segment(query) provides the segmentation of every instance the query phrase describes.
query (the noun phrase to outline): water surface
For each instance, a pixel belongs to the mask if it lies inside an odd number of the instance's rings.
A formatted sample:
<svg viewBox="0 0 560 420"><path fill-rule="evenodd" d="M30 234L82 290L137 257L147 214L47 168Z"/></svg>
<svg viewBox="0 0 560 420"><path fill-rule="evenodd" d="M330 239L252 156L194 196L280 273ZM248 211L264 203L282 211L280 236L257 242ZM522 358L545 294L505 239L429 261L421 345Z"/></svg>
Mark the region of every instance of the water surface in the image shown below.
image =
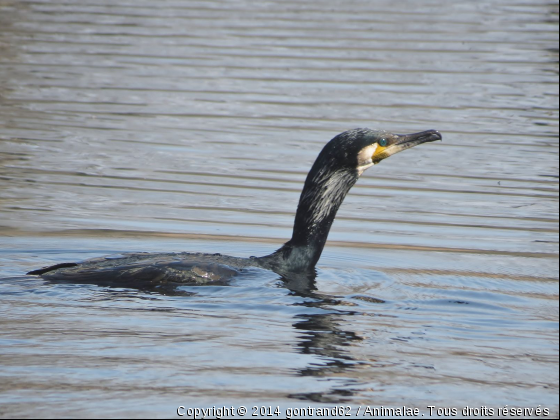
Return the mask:
<svg viewBox="0 0 560 420"><path fill-rule="evenodd" d="M543 1L413 1L282 2L220 1L0 1L0 417L114 416L172 417L177 407L248 406L313 407L353 406L417 407L427 416L429 407L546 407L558 415L558 5ZM297 202L305 176L323 144L340 132L355 127L383 128L400 134L438 128L445 142L427 144L394 157L365 172L339 211L314 281L304 285L285 284L276 274L253 268L226 285L182 288L177 295L79 284L54 284L23 273L45 265L131 251L186 251L215 252L244 257L272 252L289 238Z"/></svg>

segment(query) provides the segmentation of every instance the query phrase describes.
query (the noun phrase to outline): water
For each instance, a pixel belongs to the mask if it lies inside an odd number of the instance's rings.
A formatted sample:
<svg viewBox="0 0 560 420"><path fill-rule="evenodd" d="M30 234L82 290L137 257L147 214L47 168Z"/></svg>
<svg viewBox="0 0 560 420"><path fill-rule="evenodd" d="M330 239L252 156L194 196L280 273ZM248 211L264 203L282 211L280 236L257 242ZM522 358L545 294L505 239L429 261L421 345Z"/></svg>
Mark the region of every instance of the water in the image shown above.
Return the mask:
<svg viewBox="0 0 560 420"><path fill-rule="evenodd" d="M545 1L411 2L362 1L334 2L167 1L1 1L0 9L0 417L175 416L177 407L248 406L280 406L284 418L286 408L352 406L352 415L365 406L414 407L428 417L428 406L445 407L545 407L558 416L558 5ZM444 134L444 142L427 144L394 157L367 171L341 206L313 284L285 284L274 273L253 269L224 286L184 287L175 295L78 284L53 284L23 273L45 265L131 251L194 251L246 256L270 253L290 237L294 212L305 176L323 144L342 130L364 126L406 133L435 128Z"/></svg>

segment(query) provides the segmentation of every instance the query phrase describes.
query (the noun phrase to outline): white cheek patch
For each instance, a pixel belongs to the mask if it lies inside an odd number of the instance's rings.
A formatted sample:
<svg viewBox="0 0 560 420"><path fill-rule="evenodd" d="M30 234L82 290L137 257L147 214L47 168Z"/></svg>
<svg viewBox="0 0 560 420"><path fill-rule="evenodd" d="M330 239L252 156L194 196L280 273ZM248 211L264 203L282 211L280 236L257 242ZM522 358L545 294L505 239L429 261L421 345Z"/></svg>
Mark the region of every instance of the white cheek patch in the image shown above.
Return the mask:
<svg viewBox="0 0 560 420"><path fill-rule="evenodd" d="M375 143L364 148L358 153L358 177L367 169L373 165L372 158L379 144Z"/></svg>

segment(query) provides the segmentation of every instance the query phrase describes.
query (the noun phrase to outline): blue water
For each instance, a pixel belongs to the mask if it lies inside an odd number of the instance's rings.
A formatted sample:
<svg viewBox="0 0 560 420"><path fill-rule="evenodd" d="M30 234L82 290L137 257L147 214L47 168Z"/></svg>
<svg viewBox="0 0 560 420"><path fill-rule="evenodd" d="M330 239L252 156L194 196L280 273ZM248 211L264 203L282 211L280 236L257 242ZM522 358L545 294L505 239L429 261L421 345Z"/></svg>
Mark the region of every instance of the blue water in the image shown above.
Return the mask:
<svg viewBox="0 0 560 420"><path fill-rule="evenodd" d="M175 417L177 408L248 407L280 407L282 419L290 408L350 406L352 416L368 407L412 407L429 418L429 407L456 408L546 408L552 418L558 415L558 6L539 1L407 2L405 7L388 2L185 2L173 1L120 3L53 1L5 2L0 5L0 341L0 417ZM225 285L179 287L173 294L86 284L53 283L24 273L43 266L126 252L214 252L243 257L271 253L290 237L295 209L305 176L323 144L343 130L362 126L406 133L438 128L445 139L395 156L366 172L349 194L337 216L314 281L291 283L266 270L248 269Z"/></svg>

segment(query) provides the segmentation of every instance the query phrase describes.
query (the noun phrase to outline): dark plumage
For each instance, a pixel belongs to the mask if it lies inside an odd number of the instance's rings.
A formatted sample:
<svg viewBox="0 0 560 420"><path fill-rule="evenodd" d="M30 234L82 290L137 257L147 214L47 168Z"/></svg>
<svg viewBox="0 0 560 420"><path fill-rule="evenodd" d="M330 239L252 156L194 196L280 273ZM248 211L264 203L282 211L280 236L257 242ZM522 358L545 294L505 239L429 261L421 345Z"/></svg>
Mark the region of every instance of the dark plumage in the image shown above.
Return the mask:
<svg viewBox="0 0 560 420"><path fill-rule="evenodd" d="M312 271L320 257L336 214L345 197L365 169L394 154L422 143L441 140L439 132L433 130L407 135L397 135L384 131L376 131L368 129L353 129L338 135L325 145L308 174L301 194L295 219L292 238L274 253L263 257L240 258L211 254L190 253L162 254L147 253L127 254L117 258L100 258L77 263L65 263L29 272L51 280L64 280L74 282L139 287L172 284L199 284L225 281L246 267L259 267L272 270L284 276L296 275Z"/></svg>

